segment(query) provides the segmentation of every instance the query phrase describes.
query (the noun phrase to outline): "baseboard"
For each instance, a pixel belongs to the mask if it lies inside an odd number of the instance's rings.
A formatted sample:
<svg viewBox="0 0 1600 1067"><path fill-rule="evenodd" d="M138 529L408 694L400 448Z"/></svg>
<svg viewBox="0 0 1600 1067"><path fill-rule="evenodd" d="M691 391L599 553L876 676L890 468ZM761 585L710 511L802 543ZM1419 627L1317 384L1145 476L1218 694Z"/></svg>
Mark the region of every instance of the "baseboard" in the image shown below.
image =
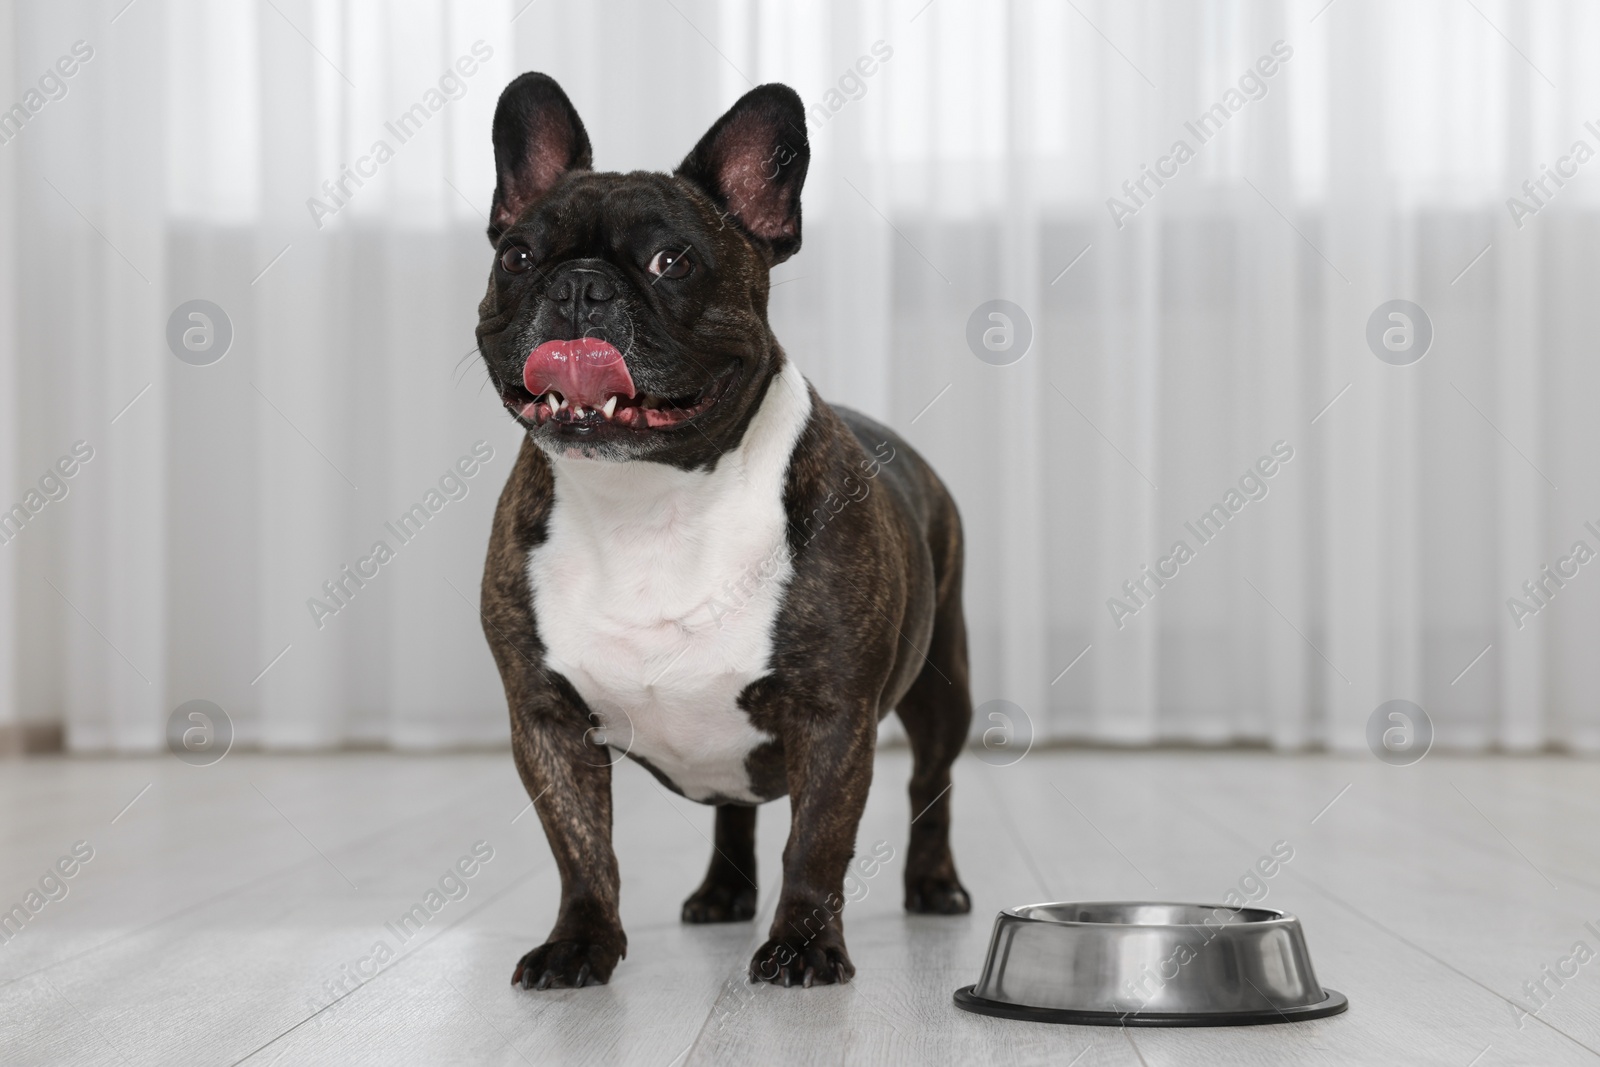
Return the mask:
<svg viewBox="0 0 1600 1067"><path fill-rule="evenodd" d="M0 725L0 757L6 757L47 753L58 753L64 751L64 729L61 723L13 723Z"/></svg>

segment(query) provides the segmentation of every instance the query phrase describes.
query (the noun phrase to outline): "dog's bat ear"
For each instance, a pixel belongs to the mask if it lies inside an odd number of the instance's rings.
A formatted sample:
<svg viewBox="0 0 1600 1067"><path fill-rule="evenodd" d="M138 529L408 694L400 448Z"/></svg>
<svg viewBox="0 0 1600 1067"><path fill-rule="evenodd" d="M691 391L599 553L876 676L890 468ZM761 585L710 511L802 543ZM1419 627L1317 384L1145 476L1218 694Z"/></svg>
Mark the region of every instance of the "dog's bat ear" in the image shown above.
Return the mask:
<svg viewBox="0 0 1600 1067"><path fill-rule="evenodd" d="M492 134L497 179L487 232L492 243L531 205L549 193L568 172L592 168L591 145L581 119L560 86L544 73L528 72L513 80L500 95L494 117Z"/></svg>
<svg viewBox="0 0 1600 1067"><path fill-rule="evenodd" d="M769 82L746 93L708 131L675 172L700 186L754 241L774 265L797 252L801 244L801 191L809 164L809 148L803 103L795 91L785 85Z"/></svg>

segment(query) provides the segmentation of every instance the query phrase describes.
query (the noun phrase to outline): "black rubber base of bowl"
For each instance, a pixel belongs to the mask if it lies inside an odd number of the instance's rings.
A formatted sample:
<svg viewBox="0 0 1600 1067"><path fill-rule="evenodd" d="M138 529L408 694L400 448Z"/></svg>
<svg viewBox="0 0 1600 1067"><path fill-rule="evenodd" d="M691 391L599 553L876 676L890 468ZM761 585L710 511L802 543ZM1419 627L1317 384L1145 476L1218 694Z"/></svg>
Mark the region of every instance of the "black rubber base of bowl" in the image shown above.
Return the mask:
<svg viewBox="0 0 1600 1067"><path fill-rule="evenodd" d="M1093 1011L1025 1006L996 1001L976 996L971 985L956 990L953 999L957 1007L970 1012L1024 1021L1086 1025L1172 1027L1237 1026L1306 1021L1335 1015L1347 1011L1348 1001L1344 994L1325 988L1326 998L1319 1003L1301 1007L1234 1012L1178 1013Z"/></svg>

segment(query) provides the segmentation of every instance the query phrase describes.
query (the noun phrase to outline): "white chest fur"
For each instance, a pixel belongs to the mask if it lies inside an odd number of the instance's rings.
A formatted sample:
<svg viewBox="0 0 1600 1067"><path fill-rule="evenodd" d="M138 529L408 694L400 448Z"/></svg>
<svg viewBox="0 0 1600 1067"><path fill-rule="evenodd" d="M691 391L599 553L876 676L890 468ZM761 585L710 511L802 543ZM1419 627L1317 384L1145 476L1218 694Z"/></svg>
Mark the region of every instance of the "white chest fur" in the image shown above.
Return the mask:
<svg viewBox="0 0 1600 1067"><path fill-rule="evenodd" d="M790 575L783 491L791 454L811 412L806 382L792 363L786 363L736 449L725 454L710 472L686 472L660 464L553 458L554 493L545 542L529 552L527 565L535 615L549 665L566 677L605 725L608 744L644 758L694 800L726 797L754 802L744 759L770 736L755 728L736 701L743 688L769 672L774 622Z"/></svg>

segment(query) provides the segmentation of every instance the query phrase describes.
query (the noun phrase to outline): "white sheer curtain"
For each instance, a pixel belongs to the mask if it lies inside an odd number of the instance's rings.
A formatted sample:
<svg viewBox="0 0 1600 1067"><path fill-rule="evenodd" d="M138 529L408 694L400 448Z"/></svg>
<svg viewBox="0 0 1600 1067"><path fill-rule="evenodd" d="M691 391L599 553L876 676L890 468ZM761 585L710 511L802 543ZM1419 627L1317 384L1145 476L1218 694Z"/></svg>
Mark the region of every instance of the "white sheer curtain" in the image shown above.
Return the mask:
<svg viewBox="0 0 1600 1067"><path fill-rule="evenodd" d="M1576 140L1600 150L1600 71L1585 57L1600 20L1590 4L1036 0L469 2L110 0L8 6L0 20L0 105L24 105L0 152L0 508L22 502L30 517L0 548L0 734L39 739L58 724L72 750L153 750L174 707L200 697L225 708L242 743L281 748L363 743L428 748L501 739L506 715L474 609L489 516L518 442L471 353L475 308L490 262L482 218L493 180L487 128L498 89L526 68L555 75L585 117L601 168L669 168L751 83L785 80L810 104L813 152L803 253L779 270L771 310L779 338L825 395L885 419L934 460L965 513L975 698L1020 705L1040 738L1361 747L1372 710L1397 697L1423 706L1445 747L1600 747L1600 579L1567 558L1579 539L1600 550L1600 423L1593 418L1598 163L1572 159ZM1421 362L1391 366L1368 348L1368 317L1394 298L1425 308L1434 340ZM223 308L234 335L225 359L194 367L168 350L168 317L196 298ZM1005 366L979 360L966 342L969 316L992 298L1022 307L1033 334L1027 355ZM1233 489L1238 512L1206 542L1188 528ZM387 527L432 492L443 503L403 542ZM381 539L395 551L363 585L345 578ZM30 498L79 441L94 455ZM52 77L80 41L93 55ZM1579 569L1556 587L1543 565ZM1182 539L1194 558L1164 564ZM1510 196L1539 210L1514 219Z"/></svg>

